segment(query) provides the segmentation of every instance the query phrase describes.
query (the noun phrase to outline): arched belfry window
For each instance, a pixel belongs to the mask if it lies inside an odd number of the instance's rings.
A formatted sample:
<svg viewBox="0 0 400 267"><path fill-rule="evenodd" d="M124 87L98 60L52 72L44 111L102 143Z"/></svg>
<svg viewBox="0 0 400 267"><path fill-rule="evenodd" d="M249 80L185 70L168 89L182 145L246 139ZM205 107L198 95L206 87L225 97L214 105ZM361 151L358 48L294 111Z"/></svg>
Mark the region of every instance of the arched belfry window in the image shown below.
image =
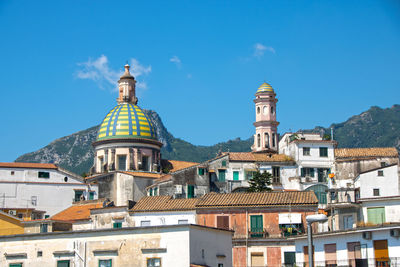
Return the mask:
<svg viewBox="0 0 400 267"><path fill-rule="evenodd" d="M257 114L261 113L260 112L260 107L257 107Z"/></svg>
<svg viewBox="0 0 400 267"><path fill-rule="evenodd" d="M268 107L266 106L264 106L263 109L263 114L266 115L268 111Z"/></svg>
<svg viewBox="0 0 400 267"><path fill-rule="evenodd" d="M275 107L271 106L271 114L274 114L274 108Z"/></svg>
<svg viewBox="0 0 400 267"><path fill-rule="evenodd" d="M260 147L261 145L261 139L260 141L261 137L260 139L260 134L257 134L257 146Z"/></svg>
<svg viewBox="0 0 400 267"><path fill-rule="evenodd" d="M275 147L276 145L276 135L274 132L272 135L272 146Z"/></svg>
<svg viewBox="0 0 400 267"><path fill-rule="evenodd" d="M269 134L267 132L263 135L265 135L265 141L264 139L265 143L265 148L269 148L270 146L269 138Z"/></svg>

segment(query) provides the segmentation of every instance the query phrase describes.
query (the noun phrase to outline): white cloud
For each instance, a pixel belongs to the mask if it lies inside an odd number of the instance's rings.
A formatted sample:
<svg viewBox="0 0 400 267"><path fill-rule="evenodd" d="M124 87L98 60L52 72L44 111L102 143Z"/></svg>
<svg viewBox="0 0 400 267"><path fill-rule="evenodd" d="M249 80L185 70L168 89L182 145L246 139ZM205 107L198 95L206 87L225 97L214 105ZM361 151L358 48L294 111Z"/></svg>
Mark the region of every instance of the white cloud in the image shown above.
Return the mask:
<svg viewBox="0 0 400 267"><path fill-rule="evenodd" d="M275 49L272 47L266 46L260 43L257 43L253 46L254 50L253 56L257 58L261 58L264 55L265 51L268 51L275 54Z"/></svg>
<svg viewBox="0 0 400 267"><path fill-rule="evenodd" d="M175 57L174 55L171 59L170 57L170 62L174 63L178 68L180 68L182 63L181 62L180 58L179 57L175 55Z"/></svg>
<svg viewBox="0 0 400 267"><path fill-rule="evenodd" d="M90 57L87 62L84 62L76 64L81 68L76 72L76 77L80 79L87 79L95 81L102 89L111 87L112 88L117 88L117 82L124 71L122 68L118 70L113 70L109 65L108 59L106 55L102 55L93 61ZM136 58L130 58L131 66L131 72L137 81L136 88L143 89L147 89L147 84L139 77L150 74L152 69L150 65L146 66L142 65Z"/></svg>

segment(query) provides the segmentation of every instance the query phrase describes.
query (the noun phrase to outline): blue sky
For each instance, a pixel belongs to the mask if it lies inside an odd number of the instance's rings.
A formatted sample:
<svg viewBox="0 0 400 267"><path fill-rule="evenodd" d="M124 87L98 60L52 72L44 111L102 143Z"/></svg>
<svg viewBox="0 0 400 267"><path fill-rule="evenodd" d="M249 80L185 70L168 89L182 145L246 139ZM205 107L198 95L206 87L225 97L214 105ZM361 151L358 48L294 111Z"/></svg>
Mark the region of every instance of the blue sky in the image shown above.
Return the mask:
<svg viewBox="0 0 400 267"><path fill-rule="evenodd" d="M116 103L116 80L126 61L133 64L138 83L139 106L157 111L168 129L173 135L197 145L209 145L237 137L248 138L254 133L254 94L261 82L268 81L274 88L278 97L277 114L280 123L279 132L324 126L343 121L375 105L385 108L400 103L400 3L394 0L365 0L361 1L91 1L0 1L0 82L2 123L0 134L0 161L12 161L21 154L39 149L53 140L98 124Z"/></svg>

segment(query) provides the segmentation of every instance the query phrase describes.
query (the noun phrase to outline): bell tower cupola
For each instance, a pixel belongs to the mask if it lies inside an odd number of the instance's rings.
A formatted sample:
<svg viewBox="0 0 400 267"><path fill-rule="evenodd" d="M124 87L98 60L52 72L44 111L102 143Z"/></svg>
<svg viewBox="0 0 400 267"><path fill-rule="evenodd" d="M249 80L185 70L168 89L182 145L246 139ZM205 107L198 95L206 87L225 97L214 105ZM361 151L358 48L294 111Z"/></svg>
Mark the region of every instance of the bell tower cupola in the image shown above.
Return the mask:
<svg viewBox="0 0 400 267"><path fill-rule="evenodd" d="M256 120L254 124L255 128L254 143L251 148L253 152L263 152L278 153L278 142L279 140L277 131L277 127L280 123L276 121L276 105L277 101L276 95L271 85L265 82L258 88L254 100L255 106Z"/></svg>
<svg viewBox="0 0 400 267"><path fill-rule="evenodd" d="M130 103L136 105L138 101L138 100L135 94L135 89L136 81L134 77L131 74L129 70L130 68L129 64L124 65L125 71L118 82L119 92L119 96L117 100L118 104L120 104L124 102Z"/></svg>

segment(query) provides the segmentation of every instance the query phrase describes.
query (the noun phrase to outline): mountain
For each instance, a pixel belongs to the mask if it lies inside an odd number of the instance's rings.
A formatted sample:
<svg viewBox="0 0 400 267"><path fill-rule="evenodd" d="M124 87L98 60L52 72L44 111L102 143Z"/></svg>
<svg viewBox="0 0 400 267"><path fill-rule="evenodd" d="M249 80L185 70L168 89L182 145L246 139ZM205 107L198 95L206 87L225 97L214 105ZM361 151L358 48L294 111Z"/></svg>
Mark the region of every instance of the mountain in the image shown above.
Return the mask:
<svg viewBox="0 0 400 267"><path fill-rule="evenodd" d="M91 144L96 140L98 125L55 140L46 146L36 151L22 155L15 160L17 162L39 162L44 163L48 162L57 164L61 167L78 174L87 173L93 164L93 160L94 152ZM159 140L164 144L161 151L163 159L172 159L199 162L215 157L218 151L249 151L253 140L241 140L239 138L211 146L196 146L179 138L175 138L172 134L168 132L159 116L155 111L149 110L144 110L156 127Z"/></svg>
<svg viewBox="0 0 400 267"><path fill-rule="evenodd" d="M374 106L359 115L353 116L343 123L332 124L329 128L317 127L311 130L303 130L306 132L315 132L331 135L331 128L333 128L333 137L338 143L338 147L346 147L350 148L361 147L396 147L400 152L400 105L393 105L392 107L384 109Z"/></svg>
<svg viewBox="0 0 400 267"><path fill-rule="evenodd" d="M334 134L334 138L338 143L339 147L378 147L395 146L400 152L400 105L395 105L390 108L384 109L374 106L359 115L354 116L342 123L334 124L327 128L318 126L313 129L301 130L305 132L317 132L323 134L330 134L332 126ZM21 156L16 159L17 162L53 162L70 171L80 174L88 172L93 163L93 149L91 145L96 138L98 125L90 128L59 139L55 140L45 147L34 152L28 153ZM245 152L249 151L253 141L252 137L245 140L238 138L210 146L197 146L178 138L176 138L165 128L160 117L155 111L149 110L143 110L152 120L157 129L158 138L164 145L161 151L164 159L171 159L200 162L213 158L220 151Z"/></svg>

